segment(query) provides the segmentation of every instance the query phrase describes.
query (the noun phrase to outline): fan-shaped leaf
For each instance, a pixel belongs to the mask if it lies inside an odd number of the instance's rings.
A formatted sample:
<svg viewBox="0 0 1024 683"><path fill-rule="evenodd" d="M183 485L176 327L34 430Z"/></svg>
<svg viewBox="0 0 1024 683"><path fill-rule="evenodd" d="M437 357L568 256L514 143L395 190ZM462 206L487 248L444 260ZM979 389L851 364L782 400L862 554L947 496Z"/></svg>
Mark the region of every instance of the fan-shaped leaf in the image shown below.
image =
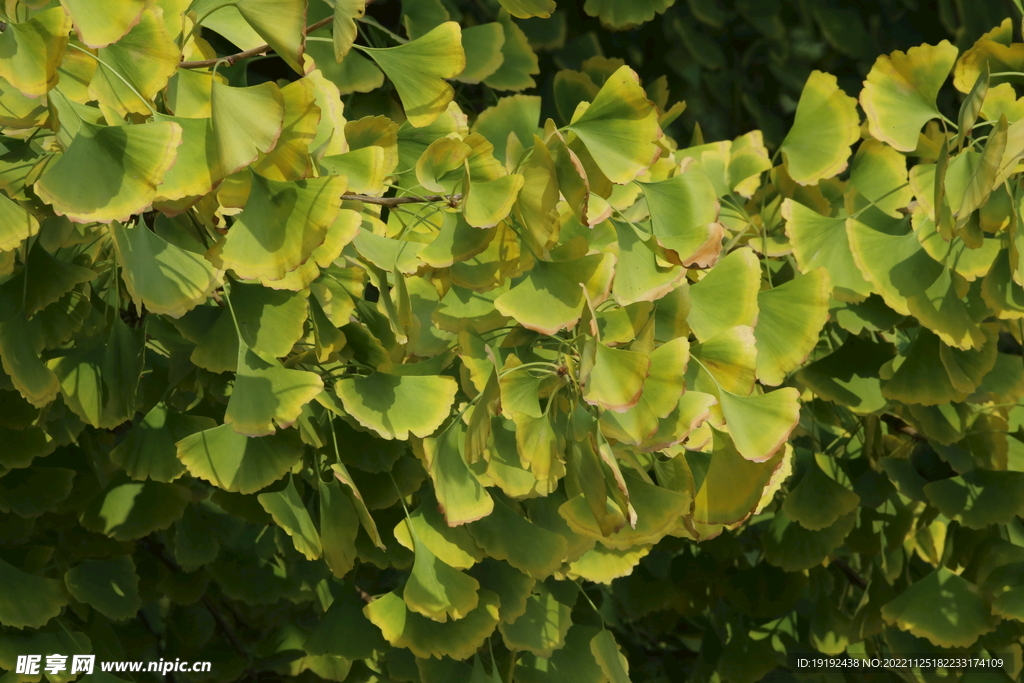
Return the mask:
<svg viewBox="0 0 1024 683"><path fill-rule="evenodd" d="M256 86L241 88L232 87L213 80L211 94L211 118L222 174L229 175L248 165L258 157L259 153L267 153L274 148L283 130L285 111L285 102L282 94L276 83L268 82ZM255 192L260 195L260 187Z"/></svg>
<svg viewBox="0 0 1024 683"><path fill-rule="evenodd" d="M781 146L790 176L798 183L805 185L814 185L820 180L836 176L847 168L851 146L860 139L860 122L855 99L846 95L839 86L835 76L817 71L812 71L801 93L794 123Z"/></svg>
<svg viewBox="0 0 1024 683"><path fill-rule="evenodd" d="M182 516L184 510L191 498L191 494L187 488L175 484L150 481L133 482L125 475L119 474L112 479L105 489L95 494L81 512L80 519L82 526L92 531L104 534L118 541L132 541L169 527Z"/></svg>
<svg viewBox="0 0 1024 683"><path fill-rule="evenodd" d="M277 426L287 428L297 420L304 406L315 398L325 388L322 379L315 373L285 368L276 359L263 357L240 342L239 346L237 372L233 389L224 417L224 422L241 434L256 437L274 434Z"/></svg>
<svg viewBox="0 0 1024 683"><path fill-rule="evenodd" d="M366 428L371 429L384 438L406 440L410 432L422 438L429 436L441 425L448 416L457 390L457 383L449 377L433 376L402 376L376 372L364 377L344 378L336 384L335 389L347 412Z"/></svg>
<svg viewBox="0 0 1024 683"><path fill-rule="evenodd" d="M504 40L501 45L501 64L495 71L484 79L485 85L497 90L519 91L534 87L536 83L532 76L540 73L539 61L522 29L514 22L509 14L503 10L498 15L498 23L502 28Z"/></svg>
<svg viewBox="0 0 1024 683"><path fill-rule="evenodd" d="M816 459L820 456L815 455L807 459L807 466L804 474L786 497L782 509L789 518L797 522L803 527L812 531L820 531L835 524L839 518L856 510L860 500L859 496L830 477L820 468Z"/></svg>
<svg viewBox="0 0 1024 683"><path fill-rule="evenodd" d="M512 623L499 623L498 628L505 644L511 650L524 650L540 657L551 657L554 651L561 649L565 644L565 637L572 624L571 616L572 606L559 601L555 594L550 591L545 583L536 583L533 592L527 599L525 612Z"/></svg>
<svg viewBox="0 0 1024 683"><path fill-rule="evenodd" d="M59 78L57 69L63 58L72 24L68 16L62 9L55 7L39 13L23 23L10 22L0 37L0 76L28 98L37 98L44 95L57 84Z"/></svg>
<svg viewBox="0 0 1024 683"><path fill-rule="evenodd" d="M90 47L97 48L106 46L118 40L139 22L147 3L143 0L61 0L61 4L72 19L75 31L83 42Z"/></svg>
<svg viewBox="0 0 1024 683"><path fill-rule="evenodd" d="M807 273L818 267L823 267L828 273L834 288L834 295L844 301L859 301L873 293L872 285L864 277L858 268L850 251L845 219L842 215L832 218L824 216L805 206L787 198L783 204L782 213L786 220L786 233L793 247L793 253L802 272Z"/></svg>
<svg viewBox="0 0 1024 683"><path fill-rule="evenodd" d="M215 421L207 417L183 414L170 410L164 403L159 403L150 410L128 433L124 440L111 451L110 457L113 462L123 468L132 479L139 480L151 479L162 482L171 482L187 470L178 458L175 443L197 432L217 427Z"/></svg>
<svg viewBox="0 0 1024 683"><path fill-rule="evenodd" d="M584 9L587 14L600 18L601 22L616 30L628 29L651 20L658 14L664 13L676 0L587 0Z"/></svg>
<svg viewBox="0 0 1024 683"><path fill-rule="evenodd" d="M192 476L203 479L227 491L245 494L254 493L283 477L301 457L303 448L298 432L294 430L283 430L271 436L256 438L250 438L238 433L227 424L193 434L177 442L177 455Z"/></svg>
<svg viewBox="0 0 1024 683"><path fill-rule="evenodd" d="M627 411L638 403L651 365L651 358L646 354L610 347L593 339L589 344L586 352L585 371L586 375L583 381L583 397L586 402L619 413Z"/></svg>
<svg viewBox="0 0 1024 683"><path fill-rule="evenodd" d="M558 330L572 327L578 322L587 301L596 306L607 298L611 288L615 257L608 254L594 254L570 261L556 262L537 261L521 282L495 300L494 307L502 314L513 318L525 327L546 334L555 334Z"/></svg>
<svg viewBox="0 0 1024 683"><path fill-rule="evenodd" d="M0 624L17 629L42 627L53 618L59 615L68 601L64 588L59 581L26 573L0 559L0 579L5 587L0 597Z"/></svg>
<svg viewBox="0 0 1024 683"><path fill-rule="evenodd" d="M292 69L301 74L305 73L303 66L303 55L305 43L305 28L307 4L305 0L237 0L237 10L250 25Z"/></svg>
<svg viewBox="0 0 1024 683"><path fill-rule="evenodd" d="M403 590L403 597L408 608L413 611L437 622L463 619L478 606L480 586L476 579L451 567L439 559L425 544L419 543L414 531L413 536L415 547L415 558L411 574Z"/></svg>
<svg viewBox="0 0 1024 683"><path fill-rule="evenodd" d="M65 573L64 580L70 594L77 600L91 606L105 616L116 621L122 621L134 617L143 604L138 591L139 577L136 572L135 564L130 556L123 555L109 560L86 560Z"/></svg>
<svg viewBox="0 0 1024 683"><path fill-rule="evenodd" d="M705 341L730 328L738 326L754 326L758 319L758 292L760 288L761 270L757 256L750 249L739 249L727 255L699 282L690 288L691 308L687 321L699 340Z"/></svg>
<svg viewBox="0 0 1024 683"><path fill-rule="evenodd" d="M693 520L705 524L717 524L732 525L745 519L754 511L773 475L783 462L784 448L777 451L774 457L764 462L754 462L746 459L739 453L728 435L712 428L714 439L714 448L707 471L694 499Z"/></svg>
<svg viewBox="0 0 1024 683"><path fill-rule="evenodd" d="M995 629L998 620L993 617L977 586L943 566L924 578L914 583L894 600L881 607L881 614L886 623L896 626L921 638L925 638L938 647L948 648L972 646L980 636Z"/></svg>
<svg viewBox="0 0 1024 683"><path fill-rule="evenodd" d="M757 302L759 312L755 334L757 342L757 376L764 384L778 386L785 380L786 375L805 361L817 344L820 331L829 317L828 308L832 285L826 270L819 267L778 287L758 293Z"/></svg>
<svg viewBox="0 0 1024 683"><path fill-rule="evenodd" d="M550 576L562 565L567 553L567 545L564 538L532 523L515 512L502 502L496 501L490 514L468 526L469 532L489 557L501 560L540 581Z"/></svg>

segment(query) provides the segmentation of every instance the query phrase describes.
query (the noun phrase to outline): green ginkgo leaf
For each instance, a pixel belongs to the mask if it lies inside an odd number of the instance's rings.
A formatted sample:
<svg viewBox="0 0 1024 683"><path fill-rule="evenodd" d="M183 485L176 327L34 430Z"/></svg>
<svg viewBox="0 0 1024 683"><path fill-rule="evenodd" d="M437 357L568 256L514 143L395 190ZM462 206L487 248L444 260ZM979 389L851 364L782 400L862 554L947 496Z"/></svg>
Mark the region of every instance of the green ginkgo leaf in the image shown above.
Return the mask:
<svg viewBox="0 0 1024 683"><path fill-rule="evenodd" d="M0 192L0 251L12 251L18 248L24 240L37 234L39 230L39 222L33 215Z"/></svg>
<svg viewBox="0 0 1024 683"><path fill-rule="evenodd" d="M500 597L500 603L499 614L501 623L507 624L516 620L525 613L528 600L536 583L535 579L503 562L491 559L486 559L472 569L470 573L480 582L482 588L495 593Z"/></svg>
<svg viewBox="0 0 1024 683"><path fill-rule="evenodd" d="M610 293L615 258L608 254L593 254L569 261L555 262L537 261L534 266L521 281L494 301L494 307L502 314L513 318L525 327L549 335L573 326L579 321L588 300L593 307L604 301Z"/></svg>
<svg viewBox="0 0 1024 683"><path fill-rule="evenodd" d="M469 145L458 139L443 137L431 143L417 161L415 166L416 180L429 191L451 194L456 186L465 178L465 163L474 150Z"/></svg>
<svg viewBox="0 0 1024 683"><path fill-rule="evenodd" d="M647 556L651 549L651 545L634 546L627 550L610 549L603 545L599 544L586 552L576 561L570 564L568 575L571 579L583 578L596 583L610 584L616 579L630 575L642 559Z"/></svg>
<svg viewBox="0 0 1024 683"><path fill-rule="evenodd" d="M842 545L845 538L852 530L856 522L857 514L852 512L838 518L831 526L818 530L810 530L791 520L783 510L778 510L762 537L765 559L771 564L779 567L788 572L803 571L819 565L837 548Z"/></svg>
<svg viewBox="0 0 1024 683"><path fill-rule="evenodd" d="M610 76L587 109L569 125L567 129L578 135L603 172L613 183L624 184L630 182L646 170L660 155L661 149L654 143L660 136L657 111L640 86L638 75L625 65Z"/></svg>
<svg viewBox="0 0 1024 683"><path fill-rule="evenodd" d="M241 88L232 87L213 79L211 94L211 117L221 173L226 176L236 172L254 161L260 153L267 153L273 149L282 133L285 113L285 103L279 87L273 82L266 82L256 86Z"/></svg>
<svg viewBox="0 0 1024 683"><path fill-rule="evenodd" d="M458 388L454 378L439 376L404 376L375 372L367 376L343 378L335 384L335 389L347 412L361 424L386 439L408 440L410 432L422 438L430 436L444 421L448 416Z"/></svg>
<svg viewBox="0 0 1024 683"><path fill-rule="evenodd" d="M879 369L883 364L892 359L893 353L886 346L851 335L838 350L800 370L796 376L800 382L823 398L849 407L856 414L866 414L882 410L888 401L882 396Z"/></svg>
<svg viewBox="0 0 1024 683"><path fill-rule="evenodd" d="M332 38L335 60L340 64L349 53L357 35L357 28L356 21L365 15L366 0L335 0L332 27Z"/></svg>
<svg viewBox="0 0 1024 683"><path fill-rule="evenodd" d="M801 92L794 123L781 146L790 177L801 185L813 185L822 179L834 177L847 168L851 146L860 139L860 123L856 100L843 92L835 76L818 71L812 71Z"/></svg>
<svg viewBox="0 0 1024 683"><path fill-rule="evenodd" d="M61 62L67 45L71 22L67 14L60 8L55 7L39 13L24 23L10 22L0 37L0 76L29 99L43 96L56 85L59 78L57 69Z"/></svg>
<svg viewBox="0 0 1024 683"><path fill-rule="evenodd" d="M493 75L502 65L505 58L502 50L505 40L505 27L497 21L462 29L462 43L466 56L466 69L456 78L461 82L471 84L477 84Z"/></svg>
<svg viewBox="0 0 1024 683"><path fill-rule="evenodd" d="M75 31L84 44L93 48L100 48L115 42L125 35L134 26L138 23L147 3L143 0L61 0L61 4L72 19Z"/></svg>
<svg viewBox="0 0 1024 683"><path fill-rule="evenodd" d="M867 205L872 204L891 216L900 217L898 210L907 206L913 197L915 191L908 184L908 175L906 157L884 143L876 140L865 140L859 147L852 163L850 174L851 185L856 189L852 204L847 210L853 212L864 209Z"/></svg>
<svg viewBox="0 0 1024 683"><path fill-rule="evenodd" d="M454 89L442 79L455 78L466 68L465 54L462 47L460 26L454 22L445 22L424 35L408 43L389 48L359 48L372 58L394 84L405 109L409 122L418 129L433 124L445 110L454 97Z"/></svg>
<svg viewBox="0 0 1024 683"><path fill-rule="evenodd" d="M281 88L280 92L284 103L284 116L281 133L273 149L259 157L252 165L252 171L268 179L280 181L296 181L309 177L314 165L311 152L315 151L314 143L318 135L318 128L322 121L328 118L328 112L317 105L317 88L313 78L302 78Z"/></svg>
<svg viewBox="0 0 1024 683"><path fill-rule="evenodd" d="M834 296L844 301L861 301L874 291L871 283L867 281L857 266L850 250L846 227L846 218L841 214L834 218L821 215L812 209L791 199L783 201L782 214L786 221L785 229L793 248L793 253L802 272L806 273L822 266L829 274L834 290Z"/></svg>
<svg viewBox="0 0 1024 683"><path fill-rule="evenodd" d="M360 517L349 497L342 490L339 482L333 478L330 482L318 481L320 536L324 560L336 578L344 578L355 565L357 558L357 552L355 544L360 524Z"/></svg>
<svg viewBox="0 0 1024 683"><path fill-rule="evenodd" d="M444 623L450 619L455 620L463 619L478 606L480 585L477 580L443 562L424 544L418 542L414 531L412 536L415 546L415 558L412 570L403 590L403 597L409 609L434 621Z"/></svg>
<svg viewBox="0 0 1024 683"><path fill-rule="evenodd" d="M705 341L730 328L738 326L754 326L758 318L758 304L761 274L760 261L751 249L738 249L725 257L699 282L689 288L692 305L687 322L699 340Z"/></svg>
<svg viewBox="0 0 1024 683"><path fill-rule="evenodd" d="M294 430L282 430L270 437L250 438L236 432L230 425L225 424L193 434L177 442L177 455L192 476L203 479L220 488L230 492L247 494L256 492L283 477L302 456L303 446L298 432Z"/></svg>
<svg viewBox="0 0 1024 683"><path fill-rule="evenodd" d="M494 630L499 621L498 607L500 598L490 591L480 590L478 607L461 619L440 624L408 610L400 592L391 592L375 600L364 608L364 615L382 631L385 638L393 647L408 648L418 657L425 658L446 656L461 660L472 656Z"/></svg>
<svg viewBox="0 0 1024 683"><path fill-rule="evenodd" d="M65 573L64 581L71 596L76 600L89 605L108 618L117 621L123 621L134 617L142 605L138 587L139 579L135 564L130 555L122 555L109 560L86 560Z"/></svg>
<svg viewBox="0 0 1024 683"><path fill-rule="evenodd" d="M324 387L323 380L316 373L286 368L275 359L261 356L240 342L238 353L237 372L232 393L224 417L224 423L230 425L236 432L252 437L268 436L275 433L278 427L287 428L297 420L304 406L322 392Z"/></svg>
<svg viewBox="0 0 1024 683"><path fill-rule="evenodd" d="M144 225L127 226L114 222L111 232L122 270L122 276L129 293L133 300L153 313L179 318L187 312L206 300L212 291L220 285L220 276L214 267L202 256L165 240Z"/></svg>
<svg viewBox="0 0 1024 683"><path fill-rule="evenodd" d="M355 587L350 583L335 583L331 590L334 600L302 647L310 654L330 654L353 660L369 658L377 651L384 650L387 646L379 630L368 621L363 613L364 603L356 592Z"/></svg>
<svg viewBox="0 0 1024 683"><path fill-rule="evenodd" d="M181 54L165 26L162 8L155 6L144 11L137 24L124 36L114 43L98 50L99 63L89 85L89 96L123 116L129 113L148 114L152 111L150 107L155 96L167 86L169 80L175 73ZM134 86L130 88L125 81Z"/></svg>
<svg viewBox="0 0 1024 683"><path fill-rule="evenodd" d="M222 178L219 156L214 141L212 121L208 119L176 117L156 115L154 121L174 123L182 130L182 141L177 150L177 161L166 173L163 181L157 189L156 205L169 215L179 213L193 204L202 196L207 194Z"/></svg>
<svg viewBox="0 0 1024 683"><path fill-rule="evenodd" d="M484 551L480 549L467 527L449 527L443 515L437 508L436 503L427 499L404 520L395 527L394 534L397 541L409 550L415 550L417 542L426 547L444 563L457 569L469 569L485 557ZM412 535L415 531L415 541Z"/></svg>
<svg viewBox="0 0 1024 683"><path fill-rule="evenodd" d="M66 500L73 490L75 470L34 465L8 472L0 479L0 508L5 514L12 513L24 519L36 518L48 512L56 512L61 502Z"/></svg>
<svg viewBox="0 0 1024 683"><path fill-rule="evenodd" d="M946 40L935 46L925 45L914 47L905 53L898 51L879 57L868 74L860 101L866 114L871 135L902 152L911 152L916 150L920 131L930 119L942 117L935 101L939 91L951 72L958 53L958 49Z"/></svg>
<svg viewBox="0 0 1024 683"><path fill-rule="evenodd" d="M980 351L960 351L948 349L938 337L925 328L920 328L916 336L908 346L902 350L890 367L882 367L881 376L888 381L882 385L882 393L884 397L910 404L919 404L928 406L963 401L970 395L995 363L996 353L991 342ZM951 373L946 366L956 364ZM963 363L958 362L957 354L962 357Z"/></svg>
<svg viewBox="0 0 1024 683"><path fill-rule="evenodd" d="M32 316L58 301L78 286L95 279L96 273L90 269L57 258L49 253L37 239L28 252L27 268L30 273L35 273L36 277L30 277L24 285L23 295L26 314Z"/></svg>
<svg viewBox="0 0 1024 683"><path fill-rule="evenodd" d="M824 459L828 456L814 454L806 460L806 469L803 475L785 498L782 509L788 517L806 529L813 531L819 531L832 526L842 517L856 510L860 502L860 497L825 473L818 463L818 457Z"/></svg>
<svg viewBox="0 0 1024 683"><path fill-rule="evenodd" d="M44 347L40 326L40 318L36 317L33 321L27 320L24 315L19 313L12 316L0 323L0 363L17 391L33 406L44 407L55 399L61 388L58 378L48 366L41 360L39 353Z"/></svg>
<svg viewBox="0 0 1024 683"><path fill-rule="evenodd" d="M526 601L526 611L512 623L499 623L498 627L505 645L511 650L521 650L529 652L539 657L551 657L553 653L565 646L565 636L572 625L571 614L573 605L560 602L555 594L543 583L539 582L534 587L533 592Z"/></svg>
<svg viewBox="0 0 1024 683"><path fill-rule="evenodd" d="M133 214L140 213L151 205L168 170L175 162L177 148L181 141L181 127L169 122L122 126L99 126L83 122L78 133L64 154L48 165L34 187L36 194L59 214L79 223L120 221L125 223Z"/></svg>
<svg viewBox="0 0 1024 683"><path fill-rule="evenodd" d="M525 19L533 17L549 18L556 8L555 0L499 0L500 3L511 15L521 19Z"/></svg>
<svg viewBox="0 0 1024 683"><path fill-rule="evenodd" d="M525 33L512 19L508 12L502 10L498 16L498 24L502 27L504 40L501 45L501 64L494 72L484 79L484 84L496 90L519 91L534 87L537 82L531 77L540 73L539 61Z"/></svg>
<svg viewBox="0 0 1024 683"><path fill-rule="evenodd" d="M629 665L613 635L608 629L602 629L600 633L593 637L590 643L591 652L609 683L629 683Z"/></svg>
<svg viewBox="0 0 1024 683"><path fill-rule="evenodd" d="M651 358L646 354L624 349L613 348L596 340L591 340L585 352L583 390L583 397L586 402L604 409L620 413L627 411L638 403L651 365Z"/></svg>
<svg viewBox="0 0 1024 683"><path fill-rule="evenodd" d="M29 628L36 629L44 626L53 618L58 616L68 601L67 595L60 581L27 573L8 563L0 557L0 578L6 588L0 596L0 624L17 629Z"/></svg>
<svg viewBox="0 0 1024 683"><path fill-rule="evenodd" d="M688 375L696 380L692 388L717 394L721 390L743 396L749 395L754 386L756 371L756 342L753 329L745 325L727 329L701 344L696 344L691 347L691 355L699 364L689 366ZM703 370L711 376L712 382L705 382L704 376L699 374L698 370Z"/></svg>
<svg viewBox="0 0 1024 683"><path fill-rule="evenodd" d="M999 620L992 616L989 606L976 585L944 567L940 567L926 577L914 583L896 598L881 608L881 615L885 622L911 633L920 638L925 638L939 648L971 647L981 636L995 629Z"/></svg>
<svg viewBox="0 0 1024 683"><path fill-rule="evenodd" d="M306 0L236 0L235 4L240 14L249 24L283 60L299 74L304 74L303 59L307 5Z"/></svg>
<svg viewBox="0 0 1024 683"><path fill-rule="evenodd" d="M689 341L684 337L679 337L655 349L650 355L650 368L638 403L622 413L607 411L601 414L600 422L602 433L621 442L639 445L658 431L660 421L668 417L677 407L685 389L685 374L689 357Z"/></svg>
<svg viewBox="0 0 1024 683"><path fill-rule="evenodd" d="M159 530L166 529L182 516L184 509L191 500L191 493L187 488L175 484L150 481L132 482L125 474L116 474L103 490L97 492L82 509L79 520L86 529L103 534L118 541L133 541Z"/></svg>
<svg viewBox="0 0 1024 683"><path fill-rule="evenodd" d="M661 14L673 4L676 0L587 0L584 9L588 15L598 17L602 23L616 30L628 29L652 20L656 14Z"/></svg>
<svg viewBox="0 0 1024 683"><path fill-rule="evenodd" d="M924 486L924 492L929 502L934 505L947 517L955 520L972 529L982 529L994 524L1007 524L1022 512L1024 497L1024 473L975 469L953 478L930 482Z"/></svg>
<svg viewBox="0 0 1024 683"><path fill-rule="evenodd" d="M798 389L788 387L760 395L741 396L722 391L719 395L719 403L737 450L743 457L754 462L766 462L782 447L799 421L800 408Z"/></svg>
<svg viewBox="0 0 1024 683"><path fill-rule="evenodd" d="M427 468L434 485L438 506L449 526L457 526L478 520L490 514L494 508L493 500L465 459L464 451L465 437L465 426L458 420L437 437L425 439L424 450L427 457Z"/></svg>
<svg viewBox="0 0 1024 683"><path fill-rule="evenodd" d="M236 218L226 237L211 249L207 258L221 270L232 269L241 279L260 279L279 280L307 260L324 241L331 226L339 216L342 194L346 188L346 178L331 176L291 182L277 182L252 173L252 189L244 209Z"/></svg>
<svg viewBox="0 0 1024 683"><path fill-rule="evenodd" d="M525 683L603 683L608 680L590 650L592 639L600 632L597 628L576 624L571 627L565 637L565 646L555 651L550 658L541 658L529 652L523 653L516 663L514 674L516 680Z"/></svg>
<svg viewBox="0 0 1024 683"><path fill-rule="evenodd" d="M755 331L757 354L757 376L764 384L775 386L782 384L788 374L805 361L818 343L819 333L829 317L829 302L832 285L826 270L819 267L780 286L758 293L757 302L759 312Z"/></svg>
<svg viewBox="0 0 1024 683"><path fill-rule="evenodd" d="M718 524L731 525L746 519L756 508L773 475L783 462L783 448L776 452L775 456L764 462L754 462L745 458L739 453L728 435L712 428L714 439L714 449L703 480L694 499L693 520L705 524Z"/></svg>
<svg viewBox="0 0 1024 683"><path fill-rule="evenodd" d="M512 174L490 181L470 181L462 212L466 222L476 228L491 228L508 216L524 184L524 177L519 174Z"/></svg>
<svg viewBox="0 0 1024 683"><path fill-rule="evenodd" d="M162 482L171 482L186 471L185 465L177 458L176 443L197 432L217 427L215 421L207 417L183 414L170 410L165 404L159 403L137 422L122 441L110 453L110 460L124 469L131 478L137 480L151 479Z"/></svg>
<svg viewBox="0 0 1024 683"><path fill-rule="evenodd" d="M631 226L614 222L618 240L618 252L616 277L613 284L613 295L620 305L625 306L641 301L656 301L662 298L676 287L677 283L685 277L685 270L674 263L666 267L660 262L654 245L658 240L643 235Z"/></svg>
<svg viewBox="0 0 1024 683"><path fill-rule="evenodd" d="M493 511L485 517L468 525L468 531L489 557L505 561L513 567L538 580L547 578L560 568L568 552L566 541L562 536L532 523L499 500L494 502Z"/></svg>
<svg viewBox="0 0 1024 683"><path fill-rule="evenodd" d="M309 560L316 560L320 558L322 551L320 536L304 503L295 486L295 481L293 476L283 490L259 494L257 498L261 506L292 539L295 549Z"/></svg>

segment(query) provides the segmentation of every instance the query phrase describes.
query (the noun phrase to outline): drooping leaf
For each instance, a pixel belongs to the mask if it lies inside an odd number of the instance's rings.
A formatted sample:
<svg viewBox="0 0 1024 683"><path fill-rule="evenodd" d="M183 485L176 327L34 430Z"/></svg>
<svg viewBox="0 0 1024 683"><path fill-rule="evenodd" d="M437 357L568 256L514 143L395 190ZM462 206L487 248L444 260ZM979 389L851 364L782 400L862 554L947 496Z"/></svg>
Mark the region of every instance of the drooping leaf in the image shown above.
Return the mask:
<svg viewBox="0 0 1024 683"><path fill-rule="evenodd" d="M465 427L459 419L435 438L429 438L424 441L424 448L427 458L428 471L433 481L439 508L449 526L457 526L478 520L492 513L494 506L493 500L467 462L464 455Z"/></svg>
<svg viewBox="0 0 1024 683"><path fill-rule="evenodd" d="M972 646L980 636L993 630L997 623L977 586L944 567L940 567L926 577L914 583L896 598L882 607L881 612L882 618L888 623L921 638L925 638L938 647L947 648Z"/></svg>
<svg viewBox="0 0 1024 683"><path fill-rule="evenodd" d="M496 90L521 91L535 86L537 82L531 77L540 73L539 61L522 29L514 22L509 14L503 10L498 15L498 23L502 30L504 39L501 45L501 64L496 70L484 79L485 85Z"/></svg>
<svg viewBox="0 0 1024 683"><path fill-rule="evenodd" d="M694 499L693 519L704 524L720 524L731 525L745 519L754 511L773 474L783 461L783 448L776 452L775 456L764 462L755 462L745 459L736 449L728 435L713 429L714 447L706 473Z"/></svg>
<svg viewBox="0 0 1024 683"><path fill-rule="evenodd" d="M438 558L426 545L419 542L414 530L412 537L415 547L415 558L412 570L403 590L403 598L409 609L434 621L444 623L450 619L454 621L464 618L478 606L480 585L476 579L450 566Z"/></svg>
<svg viewBox="0 0 1024 683"><path fill-rule="evenodd" d="M169 409L165 404L159 403L137 422L122 442L111 451L111 460L124 469L131 478L137 480L151 479L162 482L171 482L186 471L185 465L177 458L176 442L199 431L213 429L217 425L211 418L178 413Z"/></svg>
<svg viewBox="0 0 1024 683"><path fill-rule="evenodd" d="M305 43L305 26L307 3L303 0L237 0L237 10L261 38L293 69L300 74L304 73L303 62L303 55Z"/></svg>
<svg viewBox="0 0 1024 683"><path fill-rule="evenodd" d="M525 612L517 619L510 623L499 623L498 628L507 647L512 650L524 650L540 657L551 657L554 652L565 645L565 637L572 624L571 616L572 605L561 602L545 583L539 582L534 587L533 593L527 599Z"/></svg>
<svg viewBox="0 0 1024 683"><path fill-rule="evenodd" d="M324 390L324 384L319 375L311 372L286 368L275 359L261 356L240 342L238 352L237 371L234 387L224 417L224 423L230 425L238 433L253 437L267 436L275 433L277 427L287 428L297 420L304 406Z"/></svg>
<svg viewBox="0 0 1024 683"><path fill-rule="evenodd" d="M547 18L555 11L556 7L555 0L499 0L502 6L512 15L518 18L523 19L534 17Z"/></svg>
<svg viewBox="0 0 1024 683"><path fill-rule="evenodd" d="M959 476L928 483L922 488L929 501L950 519L955 519L970 529L982 529L994 524L1007 524L1022 511L1021 497L1024 492L1024 472L1003 472L980 469L975 469Z"/></svg>

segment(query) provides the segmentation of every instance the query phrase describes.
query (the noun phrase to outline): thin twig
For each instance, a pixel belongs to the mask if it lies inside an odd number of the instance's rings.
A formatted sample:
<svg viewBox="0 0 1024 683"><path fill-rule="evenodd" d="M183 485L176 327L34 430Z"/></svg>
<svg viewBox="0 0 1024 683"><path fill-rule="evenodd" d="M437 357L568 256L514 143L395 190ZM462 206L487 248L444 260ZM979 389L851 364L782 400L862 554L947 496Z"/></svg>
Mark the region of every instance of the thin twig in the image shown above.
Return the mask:
<svg viewBox="0 0 1024 683"><path fill-rule="evenodd" d="M463 198L463 194L457 194L449 196L441 195L414 196L400 197L376 197L354 194L342 194L341 199L347 201L359 201L364 203L390 207L406 204L441 202L445 202L454 208L457 202Z"/></svg>
<svg viewBox="0 0 1024 683"><path fill-rule="evenodd" d="M244 59L266 53L272 49L268 43L254 48L228 56L220 57L213 59L194 61L184 61L179 63L180 68L192 69L209 68L214 66L219 63L225 63L230 66ZM309 26L304 29L304 34L310 33L329 24L333 21L333 16L324 19Z"/></svg>
<svg viewBox="0 0 1024 683"><path fill-rule="evenodd" d="M179 63L179 67L191 69L206 68L212 67L219 62L225 62L230 66L243 59L263 54L272 50L268 43L260 46L232 55L209 60L204 60ZM307 27L303 31L304 35L308 34L333 22L334 17L330 16ZM365 6L369 5L375 0L366 0Z"/></svg>
<svg viewBox="0 0 1024 683"><path fill-rule="evenodd" d="M869 583L847 563L843 559L836 557L832 557L829 563L838 567L844 574L851 584L865 590Z"/></svg>

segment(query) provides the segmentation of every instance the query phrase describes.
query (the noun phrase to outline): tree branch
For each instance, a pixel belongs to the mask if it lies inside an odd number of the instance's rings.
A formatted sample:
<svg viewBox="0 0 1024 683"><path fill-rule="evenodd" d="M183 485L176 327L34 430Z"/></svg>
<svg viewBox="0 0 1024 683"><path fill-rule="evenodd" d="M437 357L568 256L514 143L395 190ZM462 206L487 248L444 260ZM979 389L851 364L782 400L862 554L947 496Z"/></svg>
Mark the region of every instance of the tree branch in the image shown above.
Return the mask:
<svg viewBox="0 0 1024 683"><path fill-rule="evenodd" d="M221 62L232 65L244 59L260 55L270 51L272 48L267 43L254 48L228 56L220 57L213 59L194 61L184 61L179 63L179 68L193 69L208 68L212 67ZM304 34L307 34L325 26L333 21L333 17L328 17L309 26L304 29Z"/></svg>
<svg viewBox="0 0 1024 683"><path fill-rule="evenodd" d="M208 60L192 61L184 61L179 63L179 67L191 69L208 68L212 67L219 62L223 61L230 65L247 58L260 55L272 50L268 43L254 48L231 55ZM333 15L315 23L307 27L303 30L304 35L308 34L333 22ZM365 0L365 6L369 5L375 0Z"/></svg>
<svg viewBox="0 0 1024 683"><path fill-rule="evenodd" d="M457 202L463 198L463 194L457 194L449 196L441 195L414 196L404 197L376 197L354 194L342 194L341 199L347 201L359 201L364 203L378 205L386 207L392 207L406 204L423 203L444 202L454 208Z"/></svg>
<svg viewBox="0 0 1024 683"><path fill-rule="evenodd" d="M843 573L851 584L862 589L867 589L868 582L847 563L843 559L836 557L832 557L829 562L838 567Z"/></svg>

